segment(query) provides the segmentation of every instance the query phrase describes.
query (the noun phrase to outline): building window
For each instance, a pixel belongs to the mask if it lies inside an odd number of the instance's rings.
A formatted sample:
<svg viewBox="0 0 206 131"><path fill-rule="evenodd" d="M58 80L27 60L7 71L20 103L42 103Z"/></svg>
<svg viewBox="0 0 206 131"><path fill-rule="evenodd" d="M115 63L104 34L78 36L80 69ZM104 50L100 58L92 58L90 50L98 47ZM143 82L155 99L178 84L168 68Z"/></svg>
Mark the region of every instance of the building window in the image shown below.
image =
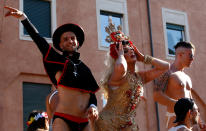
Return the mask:
<svg viewBox="0 0 206 131"><path fill-rule="evenodd" d="M181 41L184 41L185 39L184 30L184 26L171 24L167 23L166 26L167 31L168 47L168 51L169 55L175 55L175 51L174 47L176 44L177 43Z"/></svg>
<svg viewBox="0 0 206 131"><path fill-rule="evenodd" d="M175 53L174 44L175 46L177 42L182 41L190 41L189 34L189 28L188 24L187 15L185 12L178 11L164 8L162 8L163 27L164 30L165 46L166 55L168 59L174 59Z"/></svg>
<svg viewBox="0 0 206 131"><path fill-rule="evenodd" d="M113 25L114 23L117 29L118 24L119 25L123 26L122 25L122 14L118 14L110 12L100 11L100 15L101 31L101 46L105 47L109 47L109 43L105 41L106 37L107 35L108 37L108 33L106 32L105 31L105 27L108 26L109 22L108 23L109 17L112 18Z"/></svg>
<svg viewBox="0 0 206 131"><path fill-rule="evenodd" d="M36 0L23 0L24 5L23 8L24 12L28 17L33 24L37 29L39 31L40 35L49 38L51 38L51 6L50 1ZM28 34L24 28L24 35L28 35Z"/></svg>
<svg viewBox="0 0 206 131"><path fill-rule="evenodd" d="M105 26L108 26L108 17L111 17L113 22L115 25L116 26L121 25L122 27L122 31L123 31L125 35L129 35L128 23L127 6L127 2L124 0L96 0L96 9L97 17L98 41L98 48L101 50L108 50L109 45L110 44L106 42L105 39L108 34L105 31Z"/></svg>
<svg viewBox="0 0 206 131"><path fill-rule="evenodd" d="M24 82L23 85L23 109L24 131L26 131L27 127L26 123L29 115L33 110L41 110L46 111L45 100L46 100L46 96L50 93L51 87L51 85L47 84L40 84L30 83Z"/></svg>
<svg viewBox="0 0 206 131"><path fill-rule="evenodd" d="M21 0L21 4L20 4L22 9L32 23L36 28L41 36L45 37L48 41L49 42L51 42L51 39L54 28L56 28L56 18L55 14L56 10L55 5L55 0ZM21 34L20 38L26 40L31 40L27 32L21 24L21 30L20 28Z"/></svg>

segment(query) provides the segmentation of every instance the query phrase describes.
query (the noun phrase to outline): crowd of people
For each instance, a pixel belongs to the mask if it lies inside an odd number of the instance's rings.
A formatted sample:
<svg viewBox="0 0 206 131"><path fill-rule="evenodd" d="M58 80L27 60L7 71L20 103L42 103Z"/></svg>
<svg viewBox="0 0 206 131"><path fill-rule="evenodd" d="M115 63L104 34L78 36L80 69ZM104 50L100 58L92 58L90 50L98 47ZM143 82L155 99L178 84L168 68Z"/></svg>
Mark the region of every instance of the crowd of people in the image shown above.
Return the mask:
<svg viewBox="0 0 206 131"><path fill-rule="evenodd" d="M111 44L107 61L107 68L100 87L105 90L105 95L107 98L107 105L99 112L97 108L97 99L95 93L100 89L88 66L79 59L80 55L78 49L83 45L85 37L83 28L77 24L69 23L61 26L56 29L52 38L54 48L41 36L23 12L11 7L5 7L8 11L4 16L12 16L19 19L39 49L43 57L43 62L46 71L56 89L46 97L46 108L47 114L44 112L33 111L28 118L28 131L52 130L53 131L87 131L91 130L96 131L139 131L139 126L135 123L136 109L143 93L143 85L155 79L154 96L154 100L167 107L167 121L166 128L170 131L191 130L194 124L198 124L199 130L206 130L205 124L200 124L200 118L197 105L192 99L191 91L192 85L190 77L184 72L184 68L189 67L194 59L195 47L191 42L178 42L175 47L175 62L171 64L167 62L151 56L142 54L135 46L128 36L124 35L120 28L116 29L111 20L106 28L108 34L107 41ZM141 69L137 70L137 65L140 61L145 64L150 64L153 68L145 71Z"/></svg>

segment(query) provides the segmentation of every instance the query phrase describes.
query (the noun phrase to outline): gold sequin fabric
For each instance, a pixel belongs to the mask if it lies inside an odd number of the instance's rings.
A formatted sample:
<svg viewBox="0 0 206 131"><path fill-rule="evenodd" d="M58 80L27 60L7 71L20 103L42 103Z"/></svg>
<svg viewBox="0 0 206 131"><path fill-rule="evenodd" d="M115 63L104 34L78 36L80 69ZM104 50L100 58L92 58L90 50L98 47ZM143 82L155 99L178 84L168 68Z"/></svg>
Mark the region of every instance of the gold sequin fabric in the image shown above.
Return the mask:
<svg viewBox="0 0 206 131"><path fill-rule="evenodd" d="M143 90L142 85L142 81L139 75L132 73L128 72L126 75L127 82L120 86L116 89L109 88L108 93L108 97L107 104L100 113L99 115L99 119L95 122L95 131L138 131L138 127L136 124L134 119L136 115L136 109L138 104L140 100L140 95Z"/></svg>

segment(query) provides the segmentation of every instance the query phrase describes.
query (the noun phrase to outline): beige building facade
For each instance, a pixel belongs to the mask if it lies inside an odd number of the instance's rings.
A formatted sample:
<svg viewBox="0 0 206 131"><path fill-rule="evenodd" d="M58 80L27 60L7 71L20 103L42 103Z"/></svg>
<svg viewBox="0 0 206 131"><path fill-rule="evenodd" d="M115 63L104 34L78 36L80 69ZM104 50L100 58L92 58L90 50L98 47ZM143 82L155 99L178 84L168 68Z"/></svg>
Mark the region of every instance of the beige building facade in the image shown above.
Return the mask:
<svg viewBox="0 0 206 131"><path fill-rule="evenodd" d="M103 16L107 16L111 13L112 17L119 19L125 34L129 35L136 47L144 54L148 54L167 61L171 63L174 59L170 42L180 35L181 39L192 42L196 47L195 59L190 69L184 70L191 77L193 84L193 95L201 111L202 119L206 122L206 97L205 93L206 69L205 65L206 61L205 57L206 53L206 22L206 0L37 0L45 2L49 5L45 7L41 2L43 7L37 6L43 10L32 12L35 16L31 16L35 20L42 23L44 17L38 17L45 13L49 13L49 25L46 37L47 40L52 46L51 37L52 32L59 26L66 23L75 23L81 25L85 32L85 41L83 45L79 50L81 54L81 58L90 68L99 84L105 70L104 60L108 50L108 46L101 42L104 36L102 29L102 21L105 21ZM0 87L1 91L0 100L0 131L24 131L24 112L26 108L23 101L31 99L23 93L27 93L25 89L29 85L35 84L51 86L51 83L44 70L41 53L33 42L25 32L20 22L14 18L5 18L6 9L3 9L4 6L11 6L26 11L35 8L30 2L37 2L34 0L0 0L0 7ZM166 109L161 105L155 104L153 97L153 81L144 86L144 97L138 107L137 110L136 120L141 131L166 131L165 126L166 121L165 116ZM98 99L98 106L101 111L103 105L102 92L101 90L97 93ZM151 68L139 62L139 69L144 70ZM170 32L172 36L175 31L174 38L170 36ZM38 97L38 93L31 98ZM44 11L46 7L49 9Z"/></svg>

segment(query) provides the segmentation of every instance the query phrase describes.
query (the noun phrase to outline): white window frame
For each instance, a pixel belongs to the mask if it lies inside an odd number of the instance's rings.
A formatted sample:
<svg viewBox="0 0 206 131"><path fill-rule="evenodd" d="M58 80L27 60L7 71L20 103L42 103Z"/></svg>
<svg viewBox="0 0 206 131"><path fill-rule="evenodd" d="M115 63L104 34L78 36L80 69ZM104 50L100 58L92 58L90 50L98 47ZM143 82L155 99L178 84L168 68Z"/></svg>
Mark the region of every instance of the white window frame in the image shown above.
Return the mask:
<svg viewBox="0 0 206 131"><path fill-rule="evenodd" d="M57 26L55 25L57 25L56 20L56 0L41 0L43 1L47 1L51 2L51 29L52 33L51 36L55 30ZM29 35L24 35L24 29L22 24L21 23L20 21L19 24L19 28L20 32L19 34L20 40L24 40L33 41ZM21 3L19 3L20 7L20 10L23 11L23 0L18 1ZM44 37L47 41L48 43L52 43L52 38L48 38Z"/></svg>
<svg viewBox="0 0 206 131"><path fill-rule="evenodd" d="M107 51L109 48L102 45L101 42L101 28L100 17L100 13L101 9L103 11L115 13L121 14L123 15L122 22L123 26L122 24L122 29L124 33L124 34L129 36L128 20L127 5L127 1L125 0L96 0L96 7L97 21L98 43L98 48L99 50L103 50Z"/></svg>
<svg viewBox="0 0 206 131"><path fill-rule="evenodd" d="M169 55L168 49L168 45L167 30L166 23L174 24L184 26L184 36L185 34L184 39L185 37L184 41L190 41L189 32L189 28L187 14L185 12L174 10L169 9L165 8L162 8L162 14L163 26L164 34L165 44L166 58L169 59L175 60L175 56L170 54Z"/></svg>

